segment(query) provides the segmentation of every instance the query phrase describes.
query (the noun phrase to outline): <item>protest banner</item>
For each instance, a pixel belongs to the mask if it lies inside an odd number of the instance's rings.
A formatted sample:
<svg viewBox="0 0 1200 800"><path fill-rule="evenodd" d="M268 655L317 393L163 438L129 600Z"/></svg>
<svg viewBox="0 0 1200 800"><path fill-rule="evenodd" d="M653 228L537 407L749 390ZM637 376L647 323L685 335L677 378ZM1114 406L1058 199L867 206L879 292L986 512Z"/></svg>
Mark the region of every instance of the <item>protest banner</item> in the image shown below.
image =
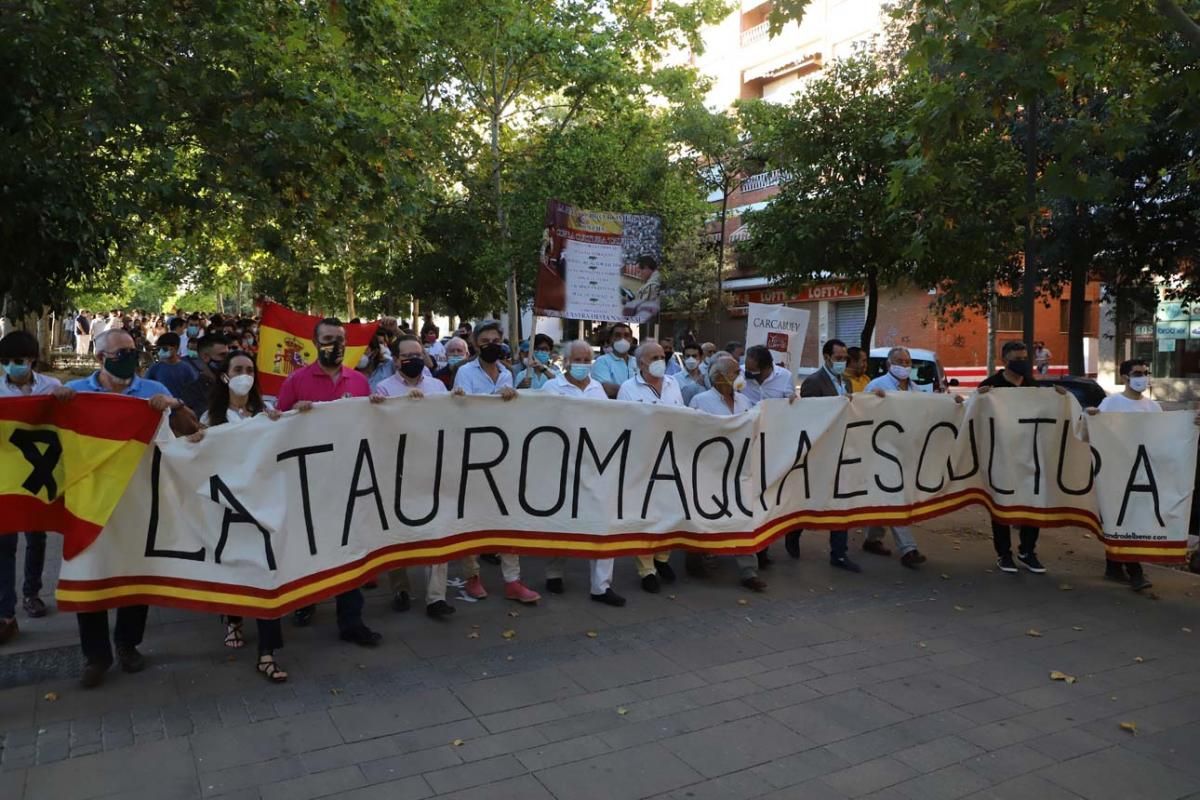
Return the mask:
<svg viewBox="0 0 1200 800"><path fill-rule="evenodd" d="M259 348L256 362L261 390L264 395L276 396L288 375L316 360L316 348L312 341L314 329L321 317L301 313L269 301L262 303L262 316L259 328ZM364 354L378 326L371 324L345 324L346 344L344 363L354 366Z"/></svg>
<svg viewBox="0 0 1200 800"><path fill-rule="evenodd" d="M201 444L166 439L149 449L100 538L63 567L57 592L62 610L98 609L139 602L237 614L273 616L360 585L375 574L404 565L443 562L471 553L502 552L599 557L681 548L730 554L754 552L792 528L837 529L870 524L910 524L978 503L1007 523L1077 527L1118 540L1142 561L1171 561L1183 558L1198 438L1190 412L1084 417L1075 399L1048 390L994 391L958 406L950 397L899 395L766 401L748 413L730 418L633 403L560 399L529 392L508 403L492 397L338 401L273 421L263 417L210 430Z"/></svg>
<svg viewBox="0 0 1200 800"><path fill-rule="evenodd" d="M799 369L810 316L809 310L792 308L782 305L774 305L751 302L748 306L747 330L745 343L747 348L757 345L764 345L771 351L775 364L791 372L794 379Z"/></svg>
<svg viewBox="0 0 1200 800"><path fill-rule="evenodd" d="M534 313L538 315L596 321L645 323L658 314L660 306L660 266L662 247L662 226L660 217L650 215L587 211L551 199L548 206L535 290Z"/></svg>

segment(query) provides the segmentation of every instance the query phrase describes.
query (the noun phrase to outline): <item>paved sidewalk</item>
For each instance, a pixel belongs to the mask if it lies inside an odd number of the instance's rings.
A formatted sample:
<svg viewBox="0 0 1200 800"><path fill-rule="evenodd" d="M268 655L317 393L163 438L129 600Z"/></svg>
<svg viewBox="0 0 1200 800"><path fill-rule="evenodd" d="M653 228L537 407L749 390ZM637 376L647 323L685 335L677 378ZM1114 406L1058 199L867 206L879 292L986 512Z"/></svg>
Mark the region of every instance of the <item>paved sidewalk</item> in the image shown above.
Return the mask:
<svg viewBox="0 0 1200 800"><path fill-rule="evenodd" d="M322 606L313 629L285 627L288 685L272 687L253 672L253 645L235 653L220 646L224 630L215 617L155 609L144 649L152 667L138 676L113 672L99 691L77 689L73 617L63 614L23 623L22 636L0 652L0 760L0 799L79 800L86 798L306 798L505 800L829 798L1118 798L1126 800L1200 796L1200 688L1200 581L1186 573L1151 568L1155 596L1145 598L1100 579L1103 553L1079 531L1047 532L1041 552L1051 574L1008 576L995 572L984 518L971 511L917 529L930 562L918 573L854 549L866 572L855 576L829 569L823 534L805 533L799 563L775 546L765 596L740 590L729 560L711 583L684 578L657 597L640 592L630 560L618 561L617 587L630 605L617 610L588 601L582 564L567 571L568 594L527 609L501 600L498 568L483 566L492 598L467 605L447 623L434 623L419 610L395 615L383 588L368 593L367 621L385 634L384 646L369 652L336 641L331 605ZM523 559L526 581L541 587L542 562ZM1074 683L1049 680L1055 670L1077 678Z"/></svg>

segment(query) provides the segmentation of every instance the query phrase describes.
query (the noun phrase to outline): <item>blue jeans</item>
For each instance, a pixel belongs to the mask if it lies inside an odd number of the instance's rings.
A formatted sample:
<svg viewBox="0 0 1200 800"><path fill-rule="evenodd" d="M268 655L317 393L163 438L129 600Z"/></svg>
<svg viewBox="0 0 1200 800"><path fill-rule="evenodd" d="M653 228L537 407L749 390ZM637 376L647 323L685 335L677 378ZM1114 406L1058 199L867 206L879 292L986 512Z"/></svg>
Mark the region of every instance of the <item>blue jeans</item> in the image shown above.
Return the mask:
<svg viewBox="0 0 1200 800"><path fill-rule="evenodd" d="M0 538L0 620L15 617L16 601L16 555L18 543L18 534L2 534ZM42 589L42 575L45 557L46 537L45 532L26 532L25 536L26 546L24 564L24 579L22 589L22 597L36 597Z"/></svg>

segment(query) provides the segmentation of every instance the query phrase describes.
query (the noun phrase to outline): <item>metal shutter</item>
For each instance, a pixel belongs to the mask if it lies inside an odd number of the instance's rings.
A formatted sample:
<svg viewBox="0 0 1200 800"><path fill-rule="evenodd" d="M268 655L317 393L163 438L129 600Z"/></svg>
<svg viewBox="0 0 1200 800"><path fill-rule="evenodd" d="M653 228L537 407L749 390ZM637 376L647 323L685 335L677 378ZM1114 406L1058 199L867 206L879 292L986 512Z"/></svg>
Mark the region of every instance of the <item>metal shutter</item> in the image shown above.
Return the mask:
<svg viewBox="0 0 1200 800"><path fill-rule="evenodd" d="M833 315L833 325L834 337L840 339L848 346L859 346L865 322L866 312L866 303L865 299L839 301L831 304L831 311Z"/></svg>

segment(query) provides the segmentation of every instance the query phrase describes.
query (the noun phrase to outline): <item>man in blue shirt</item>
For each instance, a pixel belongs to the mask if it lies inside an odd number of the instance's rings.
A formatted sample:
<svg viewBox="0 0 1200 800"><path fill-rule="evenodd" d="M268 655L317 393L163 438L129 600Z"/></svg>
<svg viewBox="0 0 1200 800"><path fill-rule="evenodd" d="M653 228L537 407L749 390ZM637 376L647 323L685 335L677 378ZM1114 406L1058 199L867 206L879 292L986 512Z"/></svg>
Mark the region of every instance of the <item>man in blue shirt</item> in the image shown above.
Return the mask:
<svg viewBox="0 0 1200 800"><path fill-rule="evenodd" d="M622 384L639 373L639 368L631 353L633 338L631 326L622 322L617 322L612 325L609 331L609 343L613 352L603 355L594 362L592 369L592 378L601 384L609 398L616 398Z"/></svg>
<svg viewBox="0 0 1200 800"><path fill-rule="evenodd" d="M168 332L161 335L156 343L158 360L146 371L146 378L164 384L174 397L181 397L185 386L199 378L199 373L193 365L180 357L180 338L177 334Z"/></svg>
<svg viewBox="0 0 1200 800"><path fill-rule="evenodd" d="M121 328L109 328L94 339L94 349L101 368L88 377L69 382L66 387L77 392L100 392L118 394L147 400L156 411L174 410L183 405L182 401L172 397L167 387L157 381L140 378L136 375L139 357L133 338ZM113 661L113 650L108 640L109 628L107 610L77 613L81 647L86 663L80 680L85 689L100 686ZM148 611L146 604L118 608L113 636L118 661L125 672L135 673L145 669L145 659L137 649L143 638Z"/></svg>

